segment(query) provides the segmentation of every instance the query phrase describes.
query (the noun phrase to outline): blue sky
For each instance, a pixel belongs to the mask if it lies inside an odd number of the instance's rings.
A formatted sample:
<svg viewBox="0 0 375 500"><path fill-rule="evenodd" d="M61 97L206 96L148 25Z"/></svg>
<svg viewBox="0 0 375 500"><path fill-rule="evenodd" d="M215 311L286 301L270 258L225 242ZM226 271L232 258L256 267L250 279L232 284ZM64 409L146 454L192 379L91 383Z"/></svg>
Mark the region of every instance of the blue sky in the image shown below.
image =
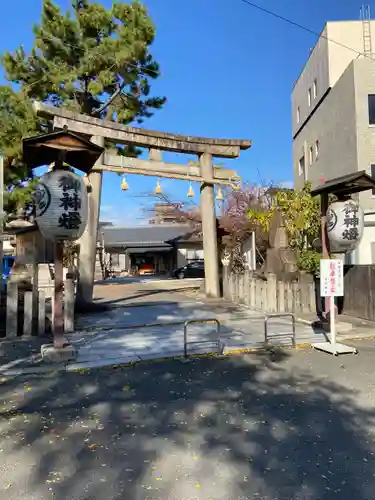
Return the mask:
<svg viewBox="0 0 375 500"><path fill-rule="evenodd" d="M287 182L292 180L291 147L291 124L290 95L293 84L302 68L316 40L315 36L272 17L237 0L144 0L158 31L151 51L161 66L162 75L153 85L153 94L168 96L167 104L143 125L147 128L192 135L249 139L253 140L253 147L238 159L224 161L225 166L236 169L245 181L257 183L264 182ZM110 219L121 225L133 225L141 223L142 213L141 206L151 202L139 196L153 191L156 181L153 177L128 176L129 191L125 193L120 190L120 178L115 174L104 174L102 197L102 219ZM319 33L327 20L358 19L361 1L316 0L308 2L304 0L255 0L259 5L291 19ZM2 7L2 17L5 21L0 32L0 51L14 49L22 43L28 50L32 43L32 24L40 20L41 0L19 0L15 2L5 1ZM188 182L161 180L163 191L175 200L186 201ZM182 161L180 155L169 154L167 161ZM70 6L70 0L56 0L63 9ZM198 204L199 185L194 187ZM102 0L109 7L111 0Z"/></svg>

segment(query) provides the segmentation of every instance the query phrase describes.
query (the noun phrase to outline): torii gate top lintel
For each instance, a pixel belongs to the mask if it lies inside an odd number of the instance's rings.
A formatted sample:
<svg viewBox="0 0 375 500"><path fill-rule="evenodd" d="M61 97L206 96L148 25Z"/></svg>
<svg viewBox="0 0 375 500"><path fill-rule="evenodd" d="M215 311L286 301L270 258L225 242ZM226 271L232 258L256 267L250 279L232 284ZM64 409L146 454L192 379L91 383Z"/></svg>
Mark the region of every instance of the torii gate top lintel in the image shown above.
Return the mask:
<svg viewBox="0 0 375 500"><path fill-rule="evenodd" d="M122 125L117 123L92 117L42 103L34 102L34 108L38 115L48 118L54 118L54 127L59 128L67 126L69 130L90 136L100 136L120 143L135 144L140 147L153 148L162 150L193 154L209 153L213 156L225 158L234 158L239 156L241 150L249 149L252 145L251 141L245 140L206 138L169 133Z"/></svg>

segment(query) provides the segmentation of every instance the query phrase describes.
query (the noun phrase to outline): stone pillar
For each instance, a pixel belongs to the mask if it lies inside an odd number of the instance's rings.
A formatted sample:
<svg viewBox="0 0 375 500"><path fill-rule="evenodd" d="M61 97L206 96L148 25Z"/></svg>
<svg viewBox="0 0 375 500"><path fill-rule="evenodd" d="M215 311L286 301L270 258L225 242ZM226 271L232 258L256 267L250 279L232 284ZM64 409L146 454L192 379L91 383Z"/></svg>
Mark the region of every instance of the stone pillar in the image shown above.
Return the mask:
<svg viewBox="0 0 375 500"><path fill-rule="evenodd" d="M311 312L316 313L315 302L315 288L312 276L305 273L301 273L300 279L301 301L301 312L307 314Z"/></svg>
<svg viewBox="0 0 375 500"><path fill-rule="evenodd" d="M201 189L201 209L202 219L203 241L205 272L205 291L207 297L220 298L219 267L218 249L217 238L215 204L214 184L212 183L213 177L213 167L211 154L203 153L200 157L201 174L204 180Z"/></svg>
<svg viewBox="0 0 375 500"><path fill-rule="evenodd" d="M268 275L267 273L267 280L266 284L267 288L266 299L266 306L265 310L271 312L277 312L277 283L276 276L273 274L269 273Z"/></svg>
<svg viewBox="0 0 375 500"><path fill-rule="evenodd" d="M285 284L287 300L286 301L286 307L287 307L286 311L290 313L293 313L294 311L294 301L292 283L290 282L286 282Z"/></svg>
<svg viewBox="0 0 375 500"><path fill-rule="evenodd" d="M29 336L32 334L33 326L33 292L25 292L24 297L24 314L23 331L23 335L25 336Z"/></svg>
<svg viewBox="0 0 375 500"><path fill-rule="evenodd" d="M18 332L18 309L19 305L18 294L18 284L8 280L7 289L6 314L6 337L16 337Z"/></svg>
<svg viewBox="0 0 375 500"><path fill-rule="evenodd" d="M45 292L43 291L39 291L38 312L38 334L40 335L44 335L46 330L45 325L46 311L46 307Z"/></svg>
<svg viewBox="0 0 375 500"><path fill-rule="evenodd" d="M65 307L64 308L64 329L65 333L70 333L74 332L74 283L72 279L66 279L64 288L65 292L64 303Z"/></svg>
<svg viewBox="0 0 375 500"><path fill-rule="evenodd" d="M250 294L249 307L252 309L256 309L256 278L255 280L253 273L250 277L250 285L249 283L250 289Z"/></svg>
<svg viewBox="0 0 375 500"><path fill-rule="evenodd" d="M282 281L278 281L277 284L278 295L277 308L277 312L282 313L286 312L285 305L285 283Z"/></svg>
<svg viewBox="0 0 375 500"><path fill-rule="evenodd" d="M244 303L248 308L250 305L250 274L249 270L245 270L244 277Z"/></svg>
<svg viewBox="0 0 375 500"><path fill-rule="evenodd" d="M230 292L229 273L229 267L228 263L224 262L223 263L223 295L224 299L229 300L230 300Z"/></svg>
<svg viewBox="0 0 375 500"><path fill-rule="evenodd" d="M88 180L91 187L91 192L89 192L88 220L86 228L80 240L79 265L78 264L79 276L77 292L77 299L78 303L82 304L91 302L93 297L93 290L97 245L97 237L98 231L101 199L102 179L102 172L92 172L88 174ZM94 144L104 147L104 137L96 136L91 139ZM102 161L101 156L95 164L100 165Z"/></svg>

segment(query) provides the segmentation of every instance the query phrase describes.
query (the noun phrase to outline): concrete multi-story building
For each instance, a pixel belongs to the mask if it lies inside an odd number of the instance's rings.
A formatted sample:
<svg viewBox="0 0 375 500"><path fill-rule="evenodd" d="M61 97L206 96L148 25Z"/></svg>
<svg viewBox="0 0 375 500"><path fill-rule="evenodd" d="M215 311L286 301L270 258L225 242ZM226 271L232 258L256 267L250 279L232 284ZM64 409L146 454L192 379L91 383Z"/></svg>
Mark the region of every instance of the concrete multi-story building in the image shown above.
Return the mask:
<svg viewBox="0 0 375 500"><path fill-rule="evenodd" d="M373 60L372 39L375 45L375 21L371 21L369 15L360 21L327 22L307 62L295 84L292 94L293 167L295 188L301 188L307 180L315 187L323 181L358 171L364 170L375 178L375 53ZM358 264L375 264L375 192L367 191L359 195L361 204L365 211L365 232L359 248L350 256L350 262Z"/></svg>

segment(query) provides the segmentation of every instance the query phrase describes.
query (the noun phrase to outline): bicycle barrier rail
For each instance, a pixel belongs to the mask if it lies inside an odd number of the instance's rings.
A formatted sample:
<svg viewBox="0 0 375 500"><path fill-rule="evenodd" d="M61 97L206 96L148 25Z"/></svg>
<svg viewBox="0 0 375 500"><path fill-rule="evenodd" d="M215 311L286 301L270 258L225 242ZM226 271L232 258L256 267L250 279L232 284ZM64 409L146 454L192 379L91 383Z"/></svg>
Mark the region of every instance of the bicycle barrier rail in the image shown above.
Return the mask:
<svg viewBox="0 0 375 500"><path fill-rule="evenodd" d="M214 318L209 318L207 319L188 320L184 324L184 357L187 358L188 356L187 347L188 345L199 344L212 343L210 344L216 343L217 345L218 354L221 354L220 330L220 323L218 319ZM211 340L196 341L190 342L187 341L188 336L187 334L188 326L195 324L208 324L211 323L215 323L217 328L217 337L218 337L215 341Z"/></svg>
<svg viewBox="0 0 375 500"><path fill-rule="evenodd" d="M219 320L215 318L206 318L208 319L203 319L169 322L159 322L136 325L121 325L103 326L88 328L87 331L92 331L99 330L103 332L108 332L114 330L122 330L141 329L159 327L183 326L183 347L184 357L188 358L187 346L195 344L216 344L218 354L221 354L222 346L220 339L220 333L221 325ZM213 340L204 340L189 342L187 341L188 335L188 326L195 324L209 324L212 323L216 324L217 339ZM92 339L90 338L88 342Z"/></svg>
<svg viewBox="0 0 375 500"><path fill-rule="evenodd" d="M270 339L285 338L292 338L292 346L296 348L296 325L295 318L294 314L288 313L282 313L278 314L270 314L265 316L264 323L264 337L265 345L268 346ZM268 329L268 320L276 318L285 318L290 316L292 324L292 331L290 332L269 334Z"/></svg>

